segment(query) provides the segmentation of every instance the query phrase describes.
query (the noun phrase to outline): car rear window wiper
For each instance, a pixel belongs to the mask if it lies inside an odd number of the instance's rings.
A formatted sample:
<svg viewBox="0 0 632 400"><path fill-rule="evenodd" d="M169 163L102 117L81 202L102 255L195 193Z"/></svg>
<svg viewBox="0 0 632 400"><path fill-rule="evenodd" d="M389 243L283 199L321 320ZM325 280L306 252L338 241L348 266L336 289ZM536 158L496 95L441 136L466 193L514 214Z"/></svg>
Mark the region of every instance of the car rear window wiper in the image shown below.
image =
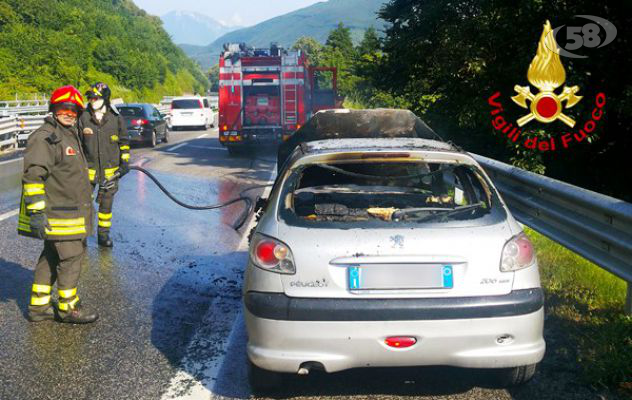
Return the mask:
<svg viewBox="0 0 632 400"><path fill-rule="evenodd" d="M396 211L392 217L393 220L398 221L403 218L407 220L419 222L426 222L440 217L444 218L456 214L477 209L482 207L486 207L486 203L481 201L470 205L465 205L452 208L413 208ZM434 214L411 217L407 217L408 215L421 213L422 212L434 212Z"/></svg>

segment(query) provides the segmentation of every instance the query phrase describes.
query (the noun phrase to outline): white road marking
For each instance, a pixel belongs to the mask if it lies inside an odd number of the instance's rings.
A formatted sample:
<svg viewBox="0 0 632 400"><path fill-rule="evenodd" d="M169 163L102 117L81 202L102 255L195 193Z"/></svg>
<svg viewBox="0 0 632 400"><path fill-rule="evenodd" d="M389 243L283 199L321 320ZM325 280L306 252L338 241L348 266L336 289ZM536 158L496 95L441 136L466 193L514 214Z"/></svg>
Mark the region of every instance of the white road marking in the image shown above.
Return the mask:
<svg viewBox="0 0 632 400"><path fill-rule="evenodd" d="M199 139L204 138L208 136L208 134L204 133L206 134L203 134L197 137L196 139Z"/></svg>
<svg viewBox="0 0 632 400"><path fill-rule="evenodd" d="M14 211L7 212L3 214L0 214L0 221L7 219L19 214L19 210L12 210Z"/></svg>
<svg viewBox="0 0 632 400"><path fill-rule="evenodd" d="M162 396L162 400L190 400L213 399L217 376L223 364L227 349L239 328L239 322L242 317L241 307L233 319L230 334L225 338L214 338L207 334L203 334L198 330L188 346L184 357L181 361L180 366L193 366L195 377L188 371L180 369L172 379L168 389ZM195 349L206 348L211 344L217 345L217 341L221 341L218 351L219 355L215 358L202 362L196 361ZM257 222L254 213L250 218L236 251L248 251L248 235ZM204 326L212 326L217 323L215 312L217 308L212 304L200 324L202 331ZM274 166L267 183L268 185L262 193L262 197L269 197L276 174L276 166ZM221 300L220 296L216 301Z"/></svg>
<svg viewBox="0 0 632 400"><path fill-rule="evenodd" d="M0 162L0 165L3 165L19 161L23 160L23 157L19 158L18 158L5 161Z"/></svg>
<svg viewBox="0 0 632 400"><path fill-rule="evenodd" d="M188 146L192 148L204 149L215 150L227 151L229 150L223 147L206 146L190 145Z"/></svg>
<svg viewBox="0 0 632 400"><path fill-rule="evenodd" d="M173 147L172 146L169 150L168 148L167 151L171 151L169 152L176 150L185 146L187 146L188 143L182 143L177 145Z"/></svg>

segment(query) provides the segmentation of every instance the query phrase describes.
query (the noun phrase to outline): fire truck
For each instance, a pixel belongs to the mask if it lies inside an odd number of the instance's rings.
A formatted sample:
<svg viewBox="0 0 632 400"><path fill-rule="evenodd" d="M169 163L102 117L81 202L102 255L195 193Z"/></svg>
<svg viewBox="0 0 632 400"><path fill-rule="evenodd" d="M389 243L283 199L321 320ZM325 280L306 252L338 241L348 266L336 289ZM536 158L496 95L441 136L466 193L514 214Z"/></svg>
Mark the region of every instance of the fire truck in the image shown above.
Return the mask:
<svg viewBox="0 0 632 400"><path fill-rule="evenodd" d="M288 138L308 120L316 112L323 109L340 108L342 101L337 95L337 72L335 68L310 66L307 53L287 50L273 44L266 49L248 47L243 44L225 44L219 62L219 139L232 155L255 144L270 143L277 143Z"/></svg>

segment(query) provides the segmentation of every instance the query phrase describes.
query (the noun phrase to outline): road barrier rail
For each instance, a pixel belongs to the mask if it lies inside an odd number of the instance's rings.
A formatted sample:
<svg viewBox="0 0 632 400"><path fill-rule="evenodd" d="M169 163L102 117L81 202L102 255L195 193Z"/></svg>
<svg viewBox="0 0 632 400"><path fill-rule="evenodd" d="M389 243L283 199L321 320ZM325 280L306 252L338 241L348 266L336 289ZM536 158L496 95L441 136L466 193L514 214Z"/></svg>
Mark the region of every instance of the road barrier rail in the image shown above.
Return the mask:
<svg viewBox="0 0 632 400"><path fill-rule="evenodd" d="M627 285L627 295L625 308L626 314L632 314L632 204L612 197L571 185L567 183L523 170L483 156L472 155L481 164L491 178L516 219L626 281Z"/></svg>

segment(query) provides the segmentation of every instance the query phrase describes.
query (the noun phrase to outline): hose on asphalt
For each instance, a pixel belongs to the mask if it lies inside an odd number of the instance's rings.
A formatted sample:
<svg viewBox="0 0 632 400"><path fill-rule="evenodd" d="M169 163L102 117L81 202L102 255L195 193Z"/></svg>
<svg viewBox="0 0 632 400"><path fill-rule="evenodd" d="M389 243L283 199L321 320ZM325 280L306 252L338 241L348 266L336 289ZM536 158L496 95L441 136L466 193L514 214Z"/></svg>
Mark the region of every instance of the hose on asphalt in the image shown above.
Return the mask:
<svg viewBox="0 0 632 400"><path fill-rule="evenodd" d="M241 228L246 221L248 216L252 212L253 206L253 200L241 194L240 196L232 199L225 202L216 204L199 206L187 204L178 199L164 187L156 177L150 172L141 167L135 166L129 166L130 170L136 170L146 175L160 188L162 192L174 202L182 207L193 210L212 210L226 207L239 202L244 202L246 206L245 212L243 212L239 219L232 225L233 229L237 230ZM114 175L113 179L115 179L119 176Z"/></svg>

